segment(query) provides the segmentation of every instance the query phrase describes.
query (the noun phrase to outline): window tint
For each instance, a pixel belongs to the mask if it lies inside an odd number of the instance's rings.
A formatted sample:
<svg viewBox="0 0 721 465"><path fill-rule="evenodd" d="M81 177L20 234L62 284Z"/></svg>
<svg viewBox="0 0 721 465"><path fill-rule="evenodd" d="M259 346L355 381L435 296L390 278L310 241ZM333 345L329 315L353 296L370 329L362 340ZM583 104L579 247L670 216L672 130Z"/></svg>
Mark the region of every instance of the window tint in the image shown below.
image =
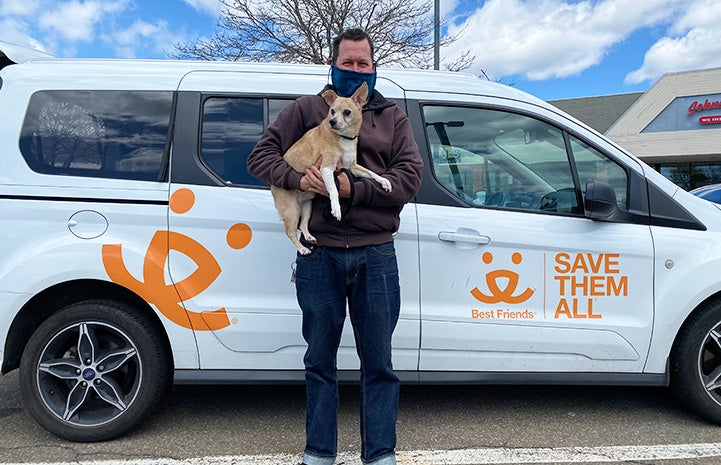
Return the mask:
<svg viewBox="0 0 721 465"><path fill-rule="evenodd" d="M288 105L293 102L293 100L287 99L268 99L268 124L272 124L276 119L281 110L282 110Z"/></svg>
<svg viewBox="0 0 721 465"><path fill-rule="evenodd" d="M507 208L573 213L580 212L572 174L562 132L550 125L528 117L502 111L459 107L425 106L424 114L433 162L433 171L436 179L450 192L473 206L499 206Z"/></svg>
<svg viewBox="0 0 721 465"><path fill-rule="evenodd" d="M610 185L613 189L615 193L618 207L622 210L627 210L627 173L623 168L585 143L576 139L571 136L570 141L574 159L577 169L579 180L581 184L581 189L585 192L586 181L592 179L603 182Z"/></svg>
<svg viewBox="0 0 721 465"><path fill-rule="evenodd" d="M172 92L116 91L41 91L32 96L22 130L20 144L21 151L30 168L40 173L159 181L164 179L165 171L163 160L172 106Z"/></svg>
<svg viewBox="0 0 721 465"><path fill-rule="evenodd" d="M214 97L206 99L203 106L201 157L205 164L222 179L238 185L264 185L261 181L248 173L246 167L247 158L263 133L263 100L250 98L222 98Z"/></svg>

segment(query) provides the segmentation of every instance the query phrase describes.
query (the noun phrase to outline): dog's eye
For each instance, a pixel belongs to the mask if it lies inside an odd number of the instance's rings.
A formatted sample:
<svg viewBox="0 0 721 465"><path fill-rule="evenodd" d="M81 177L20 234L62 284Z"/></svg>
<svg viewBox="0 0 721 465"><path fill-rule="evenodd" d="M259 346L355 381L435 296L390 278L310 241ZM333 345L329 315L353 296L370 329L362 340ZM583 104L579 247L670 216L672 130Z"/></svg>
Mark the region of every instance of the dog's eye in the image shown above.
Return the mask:
<svg viewBox="0 0 721 465"><path fill-rule="evenodd" d="M351 112L351 110L347 109L345 109L343 113L345 117L346 116L350 116Z"/></svg>
<svg viewBox="0 0 721 465"><path fill-rule="evenodd" d="M330 112L331 115L335 115L336 111L333 109L331 109Z"/></svg>

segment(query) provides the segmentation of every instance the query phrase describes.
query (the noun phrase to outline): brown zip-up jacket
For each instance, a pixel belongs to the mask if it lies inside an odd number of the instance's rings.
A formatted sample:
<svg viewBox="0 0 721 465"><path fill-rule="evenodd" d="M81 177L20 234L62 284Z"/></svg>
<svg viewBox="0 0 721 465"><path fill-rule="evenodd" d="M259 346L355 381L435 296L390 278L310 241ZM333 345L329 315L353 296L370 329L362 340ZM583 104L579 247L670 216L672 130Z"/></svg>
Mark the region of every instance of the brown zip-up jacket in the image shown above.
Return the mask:
<svg viewBox="0 0 721 465"><path fill-rule="evenodd" d="M384 98L378 91L374 91L363 112L363 121L358 140L357 162L389 180L392 187L392 193L385 192L379 184L370 179L354 178L352 199L340 199L343 217L339 222L330 213L330 203L327 197L318 195L314 198L309 229L321 246L346 248L381 244L392 240L392 234L398 230L400 219L399 214L404 205L413 199L420 186L423 163L411 130L410 123L406 115L395 103ZM320 94L302 97L283 109L275 122L268 127L248 158L247 167L249 172L266 183L286 189L298 189L302 174L295 171L281 158L286 150L307 131L318 124L327 116L329 107Z"/></svg>

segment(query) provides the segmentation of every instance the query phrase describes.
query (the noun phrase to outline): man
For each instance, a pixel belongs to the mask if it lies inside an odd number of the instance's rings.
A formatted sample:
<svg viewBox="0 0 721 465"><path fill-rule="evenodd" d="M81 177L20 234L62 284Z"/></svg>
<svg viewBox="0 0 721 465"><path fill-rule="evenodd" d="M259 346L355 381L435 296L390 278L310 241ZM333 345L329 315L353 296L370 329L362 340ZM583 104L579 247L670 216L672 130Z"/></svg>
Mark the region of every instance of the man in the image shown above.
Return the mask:
<svg viewBox="0 0 721 465"><path fill-rule="evenodd" d="M298 255L296 261L296 292L303 317L302 332L308 346L304 359L307 396L306 439L303 462L308 465L331 465L337 455L337 405L336 356L348 305L361 367L360 396L361 458L367 464L395 464L396 426L399 397L399 380L393 372L391 358L391 338L399 316L400 292L397 265L392 234L398 230L401 208L415 196L420 185L422 162L407 118L401 109L374 90L376 64L373 59L373 42L366 32L350 28L335 38L330 60L332 85L327 86L342 96L348 97L365 81L369 87L369 98L363 112L363 123L358 140L358 163L388 179L392 187L392 193L385 192L379 184L369 179L350 179L346 172L336 173L343 214L341 222L332 217L327 192L319 169L315 165L303 173L296 173L282 158L285 151L309 129L319 124L327 116L328 106L320 95L302 97L284 109L268 128L248 159L248 171L265 182L287 189L303 189L320 194L314 198L309 229L318 242L314 245L305 244L312 252L308 255Z"/></svg>

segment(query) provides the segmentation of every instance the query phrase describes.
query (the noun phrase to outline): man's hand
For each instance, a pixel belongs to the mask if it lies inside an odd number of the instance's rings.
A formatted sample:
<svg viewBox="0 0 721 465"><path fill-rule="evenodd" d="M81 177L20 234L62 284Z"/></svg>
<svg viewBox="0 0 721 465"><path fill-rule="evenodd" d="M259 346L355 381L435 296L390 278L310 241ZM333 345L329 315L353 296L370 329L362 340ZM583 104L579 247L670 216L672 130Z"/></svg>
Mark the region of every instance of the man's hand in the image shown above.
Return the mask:
<svg viewBox="0 0 721 465"><path fill-rule="evenodd" d="M301 190L313 192L327 196L328 194L320 171L321 159L319 158L314 165L310 167L306 170L305 175L300 178L300 186Z"/></svg>
<svg viewBox="0 0 721 465"><path fill-rule="evenodd" d="M315 193L328 197L328 193L320 170L321 161L320 157L315 164L306 170L305 175L300 180L300 186L301 190ZM338 174L337 178L339 185L338 189L340 198L350 198L350 182L345 172ZM341 167L341 163L339 160L338 167Z"/></svg>

